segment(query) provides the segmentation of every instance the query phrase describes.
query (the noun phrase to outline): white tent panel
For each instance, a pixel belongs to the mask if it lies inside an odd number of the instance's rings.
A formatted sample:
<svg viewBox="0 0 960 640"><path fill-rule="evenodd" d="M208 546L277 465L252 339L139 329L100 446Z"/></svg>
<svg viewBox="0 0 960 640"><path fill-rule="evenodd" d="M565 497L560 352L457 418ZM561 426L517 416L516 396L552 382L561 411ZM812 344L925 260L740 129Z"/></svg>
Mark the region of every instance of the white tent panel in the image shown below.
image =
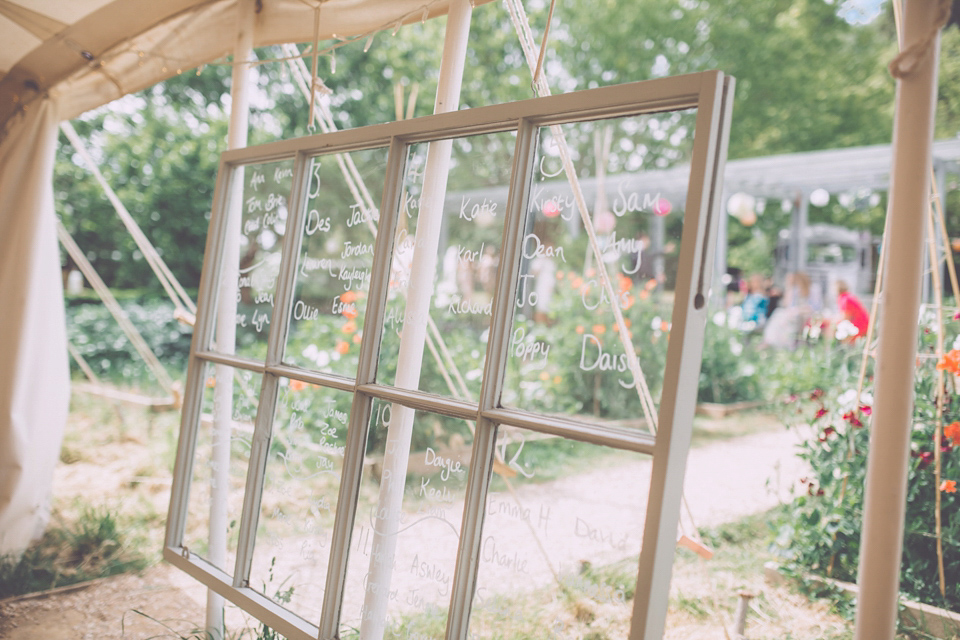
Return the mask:
<svg viewBox="0 0 960 640"><path fill-rule="evenodd" d="M0 320L0 356L0 462L0 555L19 551L43 531L49 516L50 489L54 468L59 458L60 445L69 405L69 374L66 346L66 331L59 249L56 240L52 179L59 120L55 101L47 100L30 113L23 126L0 146L0 299L5 302Z"/></svg>
<svg viewBox="0 0 960 640"><path fill-rule="evenodd" d="M101 0L83 1L23 0L17 6L8 0L0 0L0 42L4 42L0 63L0 130L6 130L12 117L52 87L60 92L62 117L68 119L131 92L141 90L178 73L227 57L235 46L237 23L237 0L116 0L106 3ZM353 37L447 14L449 0L326 0L319 4L300 0L263 0L256 15L254 46ZM35 34L50 33L41 42ZM25 18L24 9L35 14ZM314 28L319 10L319 28Z"/></svg>

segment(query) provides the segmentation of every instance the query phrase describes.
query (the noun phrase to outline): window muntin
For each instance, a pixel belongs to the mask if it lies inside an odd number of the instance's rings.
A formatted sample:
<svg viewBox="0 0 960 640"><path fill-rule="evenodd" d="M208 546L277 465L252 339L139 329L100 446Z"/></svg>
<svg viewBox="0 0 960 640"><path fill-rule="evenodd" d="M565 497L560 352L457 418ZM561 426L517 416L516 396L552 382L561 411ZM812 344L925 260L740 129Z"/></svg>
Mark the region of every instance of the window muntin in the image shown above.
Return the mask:
<svg viewBox="0 0 960 640"><path fill-rule="evenodd" d="M320 621L323 585L325 581L342 472L348 419L352 399L351 394L280 376L270 449L267 458L257 535L249 584L268 597L284 601L285 605L302 617L316 624Z"/></svg>
<svg viewBox="0 0 960 640"><path fill-rule="evenodd" d="M476 186L493 178L484 167L493 162L510 162L510 157L496 158L515 146L515 135L512 131L453 139L450 173L443 208L443 219L436 259L435 275L429 287L432 292L428 313L408 317L405 309L411 286L410 280L423 185L425 161L430 143L422 142L408 146L404 173L403 190L393 248L389 289L377 377L379 384L394 385L397 378L399 346L405 322L426 323L428 357L424 359L418 387L422 391L475 401L479 394L500 254L506 193L499 185L484 187Z"/></svg>
<svg viewBox="0 0 960 640"><path fill-rule="evenodd" d="M300 216L302 221L301 240L296 269L294 295L283 362L308 369L350 377L355 377L365 314L386 164L387 148L375 148L344 154L327 154L310 158L307 198Z"/></svg>
<svg viewBox="0 0 960 640"><path fill-rule="evenodd" d="M192 472L193 478L187 512L187 530L183 545L227 573L232 573L235 561L245 482L262 380L262 375L253 372L224 365L206 364L203 378L202 411ZM227 518L226 555L222 557L216 554L211 558L207 533L210 529L211 509L221 509ZM215 421L227 422L230 430L218 432L213 427ZM227 468L225 484L217 471L223 467Z"/></svg>
<svg viewBox="0 0 960 640"><path fill-rule="evenodd" d="M289 214L288 205L292 181L293 162L288 160L259 163L236 169L235 186L231 193L229 206L240 209L239 219L227 231L234 239L224 244L232 250L223 255L219 288L221 292L236 292L236 305L227 309L235 314L233 326L220 324L217 329L213 348L220 353L237 355L263 361L266 356L267 343L276 295L283 239Z"/></svg>
<svg viewBox="0 0 960 640"><path fill-rule="evenodd" d="M343 611L340 623L342 637L349 637L351 630L361 629L380 595L386 604L385 637L406 637L413 619L419 624L426 620L433 629L445 627L448 606L451 598L462 516L462 508L472 450L474 426L465 421L427 412L414 411L403 406L377 399L373 401L369 429L367 455L369 461L364 470L346 577ZM404 411L412 412L415 438L401 454L407 469L401 478L384 463L395 444L388 435L389 424ZM402 500L394 507L395 514L382 505L390 483L398 483L402 484Z"/></svg>
<svg viewBox="0 0 960 640"><path fill-rule="evenodd" d="M505 406L626 428L650 430L643 406L648 395L651 408L658 400L663 379L676 273L694 131L695 111L680 111L560 126L587 205L602 258L598 260L577 204L577 197L566 177L554 127L541 127L522 239L520 272L515 297L516 307L510 337L510 356L501 403ZM639 379L630 365L614 306L618 308L639 363ZM611 287L605 288L599 262L603 262ZM660 169L652 179L650 168Z"/></svg>
<svg viewBox="0 0 960 640"><path fill-rule="evenodd" d="M631 430L610 429L585 420L572 421L547 414L498 409L508 360L510 331L522 260L523 217L530 197L538 126L559 125L697 108L698 139L694 144L687 200L688 216L679 254L673 316L675 344L668 355L659 438L665 439L663 451L651 464L652 484L664 490L650 493L633 624L635 633L657 633L666 610L658 595L667 587L663 572L653 568L673 557L673 535L661 535L662 525L650 528L649 521L677 522L679 492L692 412L689 387L676 386L684 370L688 376L699 361L709 282L711 213L719 198L717 177L723 165L731 83L718 73L705 73L449 114L225 153L208 244L194 346L189 371L164 557L290 638L333 637L341 631L355 529L360 517L368 430L377 398L417 408L419 412L456 415L475 424L467 484L463 496L463 516L448 608L447 637L465 637L480 567L474 561L482 552L484 511L487 506L488 480L504 461L498 451L498 430L521 426L534 433L560 435L597 446L651 453L653 439ZM403 191L404 159L410 146L445 135L449 139L486 135L517 130L510 194L507 198L502 266L499 272L480 396L476 404L382 386L376 378L393 246ZM367 315L355 382L315 370L284 365L281 360L294 303L296 263L309 184L309 159L320 153L353 153L389 143L380 228L371 271ZM320 622L315 625L315 611L298 614L273 594L261 595L251 580L274 424L275 405L285 378L287 386L296 381L351 393L352 400ZM294 224L287 225L276 285L274 311L266 343L242 357L211 350L221 263L229 252L231 220L230 184L242 184L243 164L279 161L293 162L290 210ZM212 566L185 546L186 520L193 469L204 464L197 438L200 425L204 362L217 362L264 375L247 470L243 512L233 572ZM394 447L398 457L409 458L412 446ZM380 623L396 622L384 611Z"/></svg>

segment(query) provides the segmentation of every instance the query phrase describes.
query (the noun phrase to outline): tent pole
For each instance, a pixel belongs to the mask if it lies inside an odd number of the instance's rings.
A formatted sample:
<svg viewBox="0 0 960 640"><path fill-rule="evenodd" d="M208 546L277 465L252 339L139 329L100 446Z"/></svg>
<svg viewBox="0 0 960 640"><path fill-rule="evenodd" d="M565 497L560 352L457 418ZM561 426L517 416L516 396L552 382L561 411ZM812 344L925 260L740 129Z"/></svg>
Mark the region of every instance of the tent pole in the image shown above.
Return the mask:
<svg viewBox="0 0 960 640"><path fill-rule="evenodd" d="M233 368L217 364L212 438L210 503L209 508L209 560L217 566L227 569L227 547L230 453L233 407ZM248 64L253 54L253 37L256 7L256 0L237 0L237 32L231 88L231 107L227 144L228 150L247 146L251 65ZM219 294L216 333L217 347L221 352L230 353L235 348L236 331L237 271L239 267L239 245L242 192L243 188L242 169L233 181L223 261L223 274ZM207 594L206 627L212 640L221 640L224 636L224 599L210 589Z"/></svg>
<svg viewBox="0 0 960 640"><path fill-rule="evenodd" d="M875 403L870 436L858 582L860 593L857 605L855 638L859 640L893 640L896 627L899 574L905 514L905 500L912 420L914 372L918 328L917 317L920 300L924 231L921 219L929 207L931 153L937 86L936 78L939 53L939 33L936 27L938 0L906 0L904 39L906 49L931 37L929 50L914 58L916 64L910 71L902 72L897 84L896 113L893 136L893 164L891 176L887 265L897 267L885 269L884 303L880 308Z"/></svg>
<svg viewBox="0 0 960 640"><path fill-rule="evenodd" d="M807 269L808 258L807 253L808 249L807 236L807 231L809 224L809 201L810 194L804 190L800 195L798 204L797 217L796 258L797 263L797 267L796 271L805 273Z"/></svg>
<svg viewBox="0 0 960 640"><path fill-rule="evenodd" d="M374 529L374 538L363 608L360 636L368 640L381 640L385 630L390 582L396 549L409 451L415 411L394 403L388 429L377 511ZM426 318L430 310L443 214L443 207L452 150L452 140L430 142L425 167L420 212L417 224L414 255L407 294L405 318ZM450 3L434 113L452 112L458 110L471 18L470 0L456 0ZM428 323L407 321L404 326L398 357L396 386L405 389L418 388Z"/></svg>

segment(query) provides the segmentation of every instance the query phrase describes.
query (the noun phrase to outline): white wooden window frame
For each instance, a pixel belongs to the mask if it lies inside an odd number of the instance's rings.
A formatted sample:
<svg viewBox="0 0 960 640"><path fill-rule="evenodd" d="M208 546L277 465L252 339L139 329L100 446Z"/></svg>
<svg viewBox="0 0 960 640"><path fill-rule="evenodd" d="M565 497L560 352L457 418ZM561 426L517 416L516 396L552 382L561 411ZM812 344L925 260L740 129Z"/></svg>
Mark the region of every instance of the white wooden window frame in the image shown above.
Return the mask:
<svg viewBox="0 0 960 640"><path fill-rule="evenodd" d="M447 639L466 639L478 568L485 503L493 465L498 424L506 425L654 456L630 634L633 640L663 636L687 453L689 448L706 318L734 85L732 77L712 71L466 110L274 143L222 153L199 293L199 305L189 363L163 558L291 640L336 639L372 403L376 399L477 422L446 633ZM697 110L692 157L657 435L595 425L500 406L521 253L521 242L540 127L693 108ZM407 145L435 140L509 131L517 131L498 278L479 401L471 402L376 383L376 373ZM353 394L322 612L318 627L248 586L280 376ZM281 361L289 324L312 156L388 146L388 159L357 374L354 380L285 365ZM228 225L228 202L237 167L291 159L295 162L276 298L264 362L217 351L214 346L217 297ZM205 366L214 362L263 375L247 476L236 559L232 576L184 547L189 493L201 415Z"/></svg>

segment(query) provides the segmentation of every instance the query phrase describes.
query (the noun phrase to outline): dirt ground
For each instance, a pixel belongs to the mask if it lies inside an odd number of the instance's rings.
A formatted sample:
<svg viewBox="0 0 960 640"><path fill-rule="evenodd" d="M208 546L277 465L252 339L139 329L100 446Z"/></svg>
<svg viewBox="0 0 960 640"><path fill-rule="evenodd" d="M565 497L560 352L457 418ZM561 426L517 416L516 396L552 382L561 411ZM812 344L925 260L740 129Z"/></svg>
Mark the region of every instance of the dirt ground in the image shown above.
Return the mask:
<svg viewBox="0 0 960 640"><path fill-rule="evenodd" d="M0 602L0 638L11 640L33 640L193 638L203 623L206 592L196 581L161 562L139 574L129 574L47 594ZM685 493L698 527L716 525L767 509L788 498L789 490L805 470L794 454L797 435L776 425L769 416L753 414L700 424L705 440L690 452ZM169 491L169 460L160 459L145 445L152 433L164 431L163 425L151 425L147 433L133 434L133 428L120 433L91 430L92 424L71 424L64 455L71 463L58 466L54 487L57 504L67 511L72 500L81 494L86 502L111 501L122 495L152 523L146 544L158 550ZM725 624L711 624L682 610L671 612L668 622L670 638L725 638ZM819 638L828 626L839 632L843 624L822 611L785 592L779 595L768 594L766 608L790 606L814 621L812 634L792 637ZM697 568L676 574L674 588L701 598L707 597L709 584L719 579ZM228 629L235 638L245 624L254 624L233 607L228 612ZM530 488L538 492L562 491L561 483L577 482L569 478ZM761 575L750 584L751 589L764 589ZM776 613L758 608L758 620ZM604 473L609 484L611 468L590 473ZM770 637L783 637L782 628L774 633ZM80 440L75 432L88 434Z"/></svg>

